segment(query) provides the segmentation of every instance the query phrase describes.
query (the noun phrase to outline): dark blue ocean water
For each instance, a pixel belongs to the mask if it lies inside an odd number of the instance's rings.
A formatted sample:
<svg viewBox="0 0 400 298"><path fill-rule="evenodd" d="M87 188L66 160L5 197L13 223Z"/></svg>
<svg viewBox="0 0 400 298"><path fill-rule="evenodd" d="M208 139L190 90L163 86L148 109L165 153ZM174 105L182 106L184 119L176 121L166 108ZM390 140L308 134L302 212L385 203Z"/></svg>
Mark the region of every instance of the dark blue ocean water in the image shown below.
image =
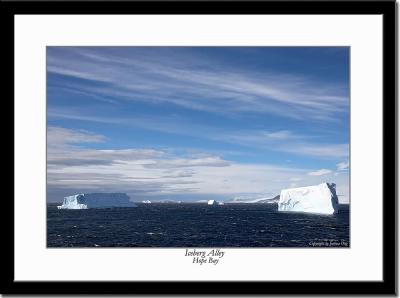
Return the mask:
<svg viewBox="0 0 400 298"><path fill-rule="evenodd" d="M137 208L120 208L73 210L58 210L55 204L48 204L47 217L47 247L54 247L349 247L349 205L341 205L338 215L321 215L301 213L287 213L277 212L277 204L227 204L223 206L209 206L205 204L156 204L139 204Z"/></svg>

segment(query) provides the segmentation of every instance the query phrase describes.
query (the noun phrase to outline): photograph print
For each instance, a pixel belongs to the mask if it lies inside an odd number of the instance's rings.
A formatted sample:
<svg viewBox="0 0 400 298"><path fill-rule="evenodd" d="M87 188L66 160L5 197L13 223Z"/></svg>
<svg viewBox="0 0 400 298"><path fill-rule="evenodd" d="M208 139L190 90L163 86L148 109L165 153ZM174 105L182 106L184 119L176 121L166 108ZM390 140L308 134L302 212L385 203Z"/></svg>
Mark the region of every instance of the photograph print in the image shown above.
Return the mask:
<svg viewBox="0 0 400 298"><path fill-rule="evenodd" d="M108 248L112 247L163 248L211 247L230 248L350 248L350 118L350 47L172 47L49 46L46 51L47 91L47 248Z"/></svg>

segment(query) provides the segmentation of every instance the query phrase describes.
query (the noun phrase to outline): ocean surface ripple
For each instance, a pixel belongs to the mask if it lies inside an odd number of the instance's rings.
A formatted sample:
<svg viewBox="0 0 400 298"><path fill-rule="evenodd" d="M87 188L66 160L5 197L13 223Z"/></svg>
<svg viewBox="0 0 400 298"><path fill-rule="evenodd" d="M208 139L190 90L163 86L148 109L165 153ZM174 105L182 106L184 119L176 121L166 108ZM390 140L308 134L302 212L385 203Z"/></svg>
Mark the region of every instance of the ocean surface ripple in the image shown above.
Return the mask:
<svg viewBox="0 0 400 298"><path fill-rule="evenodd" d="M205 204L192 204L188 203L176 204L161 203L141 204L136 208L118 208L75 210L57 210L57 204L47 204L47 247L163 247L167 248L180 247L312 247L316 248L325 247L349 247L349 205L340 205L339 213L334 215L322 215L302 213L292 213L278 212L276 204L226 204L222 206L209 206Z"/></svg>

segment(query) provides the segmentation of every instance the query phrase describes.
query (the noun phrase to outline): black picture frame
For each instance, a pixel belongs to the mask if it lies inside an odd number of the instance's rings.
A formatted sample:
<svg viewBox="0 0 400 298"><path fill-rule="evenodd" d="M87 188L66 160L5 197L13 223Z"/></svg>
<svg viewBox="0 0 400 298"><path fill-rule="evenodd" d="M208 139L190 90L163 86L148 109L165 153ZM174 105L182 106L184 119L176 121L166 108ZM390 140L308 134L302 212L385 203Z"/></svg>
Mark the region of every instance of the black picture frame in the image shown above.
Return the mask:
<svg viewBox="0 0 400 298"><path fill-rule="evenodd" d="M1 293L6 294L226 294L231 295L248 294L396 294L396 235L397 157L396 150L397 146L396 129L397 118L396 87L395 81L396 73L396 12L395 1L233 1L207 2L203 1L183 2L123 2L90 1L86 2L1 2L2 60L3 86L3 103L7 105L7 114L14 115L14 105L11 100L14 96L14 15L19 14L291 14L342 14L349 15L376 14L383 15L383 145L383 282L359 281L346 281L268 282L150 282L88 282L84 281L64 282L14 282L14 201L9 197L3 197L1 219L3 228L2 243L2 266ZM8 143L10 155L14 158L14 141Z"/></svg>

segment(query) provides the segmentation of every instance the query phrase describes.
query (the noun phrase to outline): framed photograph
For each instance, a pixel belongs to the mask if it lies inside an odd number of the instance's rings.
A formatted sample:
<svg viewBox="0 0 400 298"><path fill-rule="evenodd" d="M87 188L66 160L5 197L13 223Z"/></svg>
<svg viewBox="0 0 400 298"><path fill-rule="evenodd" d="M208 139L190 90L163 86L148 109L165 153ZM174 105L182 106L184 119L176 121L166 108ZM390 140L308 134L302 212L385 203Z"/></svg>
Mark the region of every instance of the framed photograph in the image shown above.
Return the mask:
<svg viewBox="0 0 400 298"><path fill-rule="evenodd" d="M5 53L3 57L7 100L13 98L14 122L14 198L4 198L5 253L1 289L4 294L388 294L395 294L396 155L395 150L395 2L266 1L248 2L216 2L2 2L1 8Z"/></svg>

